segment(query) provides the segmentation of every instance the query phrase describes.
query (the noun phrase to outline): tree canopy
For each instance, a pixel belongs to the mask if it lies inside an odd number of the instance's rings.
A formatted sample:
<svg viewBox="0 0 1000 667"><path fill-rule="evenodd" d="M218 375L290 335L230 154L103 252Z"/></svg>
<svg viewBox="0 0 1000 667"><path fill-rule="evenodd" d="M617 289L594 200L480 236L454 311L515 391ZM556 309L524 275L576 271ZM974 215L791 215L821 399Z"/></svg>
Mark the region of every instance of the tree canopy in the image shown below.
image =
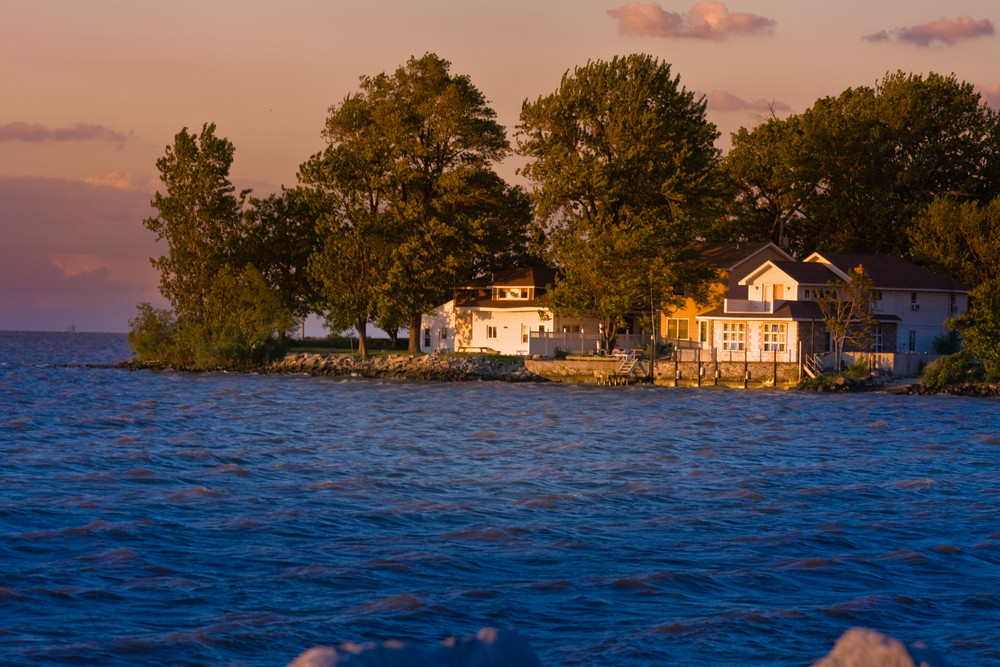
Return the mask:
<svg viewBox="0 0 1000 667"><path fill-rule="evenodd" d="M139 315L130 322L130 341L140 361L169 363L194 368L230 367L263 361L278 349L274 339L291 325L291 314L296 308L294 298L282 299L281 292L291 293L292 287L273 276L270 285L253 261L271 270L279 263L282 250L275 242L278 226L273 216L263 223L262 202L255 202L252 213L244 213L248 192L237 193L228 177L235 150L230 140L215 136L215 125L206 123L197 136L183 127L157 164L166 193L157 192L151 204L158 212L143 223L167 244L167 254L151 260L161 275L160 290L173 307L172 312L155 309L148 304L139 304Z"/></svg>
<svg viewBox="0 0 1000 667"><path fill-rule="evenodd" d="M557 312L600 318L607 335L611 337L630 311L673 303L686 291L701 289L708 275L693 261L695 233L718 194L720 153L713 144L719 133L705 118L705 101L682 87L668 65L646 55L633 55L606 61L592 61L565 74L556 92L523 104L517 132L519 152L529 159L521 172L532 181L537 220L545 235L547 257L562 271L551 291Z"/></svg>
<svg viewBox="0 0 1000 667"><path fill-rule="evenodd" d="M522 255L530 219L524 193L507 185L492 170L493 164L507 155L509 147L504 128L496 122L493 109L467 76L450 73L450 63L431 53L409 61L393 73L361 78L359 90L332 107L323 132L328 146L300 168L300 181L317 196L313 200L321 207L320 246L312 264L314 276L323 287L319 300L332 323L365 318L398 327L402 318L410 325L410 351L419 351L417 337L421 315L448 299L457 282L474 277L476 271ZM333 255L340 252L377 261L371 268L334 266ZM340 294L346 283L332 273L356 271L355 277L345 282L366 295L362 299Z"/></svg>
<svg viewBox="0 0 1000 667"><path fill-rule="evenodd" d="M737 194L729 211L728 238L781 241L781 233L787 234L792 250L802 255L815 249L842 252L870 252L910 256L910 223L935 196L951 193L985 202L1000 193L1000 126L997 114L982 103L972 84L934 73L924 76L896 72L886 76L874 87L849 88L838 96L822 98L806 111L783 120L773 118L750 131L743 129L733 135L733 148L727 157L727 170Z"/></svg>

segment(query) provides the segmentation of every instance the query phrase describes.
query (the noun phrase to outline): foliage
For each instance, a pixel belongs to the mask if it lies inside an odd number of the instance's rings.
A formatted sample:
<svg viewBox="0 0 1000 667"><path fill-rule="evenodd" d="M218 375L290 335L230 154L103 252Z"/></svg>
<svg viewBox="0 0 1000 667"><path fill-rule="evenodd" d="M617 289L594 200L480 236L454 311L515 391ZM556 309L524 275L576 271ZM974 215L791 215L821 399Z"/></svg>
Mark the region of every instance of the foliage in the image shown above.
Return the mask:
<svg viewBox="0 0 1000 667"><path fill-rule="evenodd" d="M986 381L1000 380L1000 278L994 278L984 282L970 292L970 306L967 312L960 316L957 321L958 329L964 341L964 349L982 364Z"/></svg>
<svg viewBox="0 0 1000 667"><path fill-rule="evenodd" d="M228 177L235 149L227 139L215 137L215 124L205 124L197 137L182 128L157 164L166 193L157 192L152 203L158 214L143 221L146 227L167 243L167 254L151 261L161 274L160 291L172 304L173 313L140 304L138 316L130 321L130 342L139 361L164 362L193 369L234 368L262 362L281 349L274 337L292 327L295 298L280 295L293 287L278 280L270 286L257 268L244 260L254 258L271 270L279 262L266 260L277 244L274 229L282 215L275 201L269 216L263 215L264 203L255 203L255 214L243 215L247 192L236 193Z"/></svg>
<svg viewBox="0 0 1000 667"><path fill-rule="evenodd" d="M864 272L862 266L848 271L848 280L837 280L829 282L827 288L816 301L823 315L824 324L830 333L834 345L835 369L841 367L845 346L850 345L856 349L864 349L870 342L873 331L877 321L872 312L872 305L874 297L874 283Z"/></svg>
<svg viewBox="0 0 1000 667"><path fill-rule="evenodd" d="M921 378L921 385L931 389L941 389L949 385L977 381L982 377L982 365L967 351L961 351L935 360L924 367Z"/></svg>
<svg viewBox="0 0 1000 667"><path fill-rule="evenodd" d="M936 270L972 287L992 279L1000 278L1000 194L982 206L976 201L958 202L955 196L938 195L915 219L910 234L914 256Z"/></svg>
<svg viewBox="0 0 1000 667"><path fill-rule="evenodd" d="M164 364L173 363L172 356L174 341L177 331L177 323L171 311L163 309L154 308L151 304L144 302L137 305L139 311L136 317L129 320L129 328L128 339L130 346L137 360L143 363L158 364Z"/></svg>
<svg viewBox="0 0 1000 667"><path fill-rule="evenodd" d="M322 289L319 300L332 322L374 320L390 331L407 322L411 330L419 330L421 315L448 298L457 282L474 277L475 272L521 256L530 219L525 196L518 188L510 188L492 170L492 164L506 156L509 147L503 127L495 122L495 114L468 76L450 74L450 63L431 53L409 61L393 73L361 78L360 90L331 107L324 134L329 146L302 166L299 179L312 194L317 213L322 217L321 240L311 268ZM351 269L333 260L338 248L365 265ZM361 294L350 300L342 293L348 283ZM410 337L411 352L419 351L418 336Z"/></svg>
<svg viewBox="0 0 1000 667"><path fill-rule="evenodd" d="M797 159L801 152L802 133L800 118L793 116L784 121L772 118L758 126L752 131L742 128L732 135L732 147L723 165L732 190L727 219L709 231L709 236L718 236L721 240L742 241L768 240L781 247L788 246L794 241L791 251L801 254L803 238L793 233L816 190L815 174L808 174L798 167Z"/></svg>
<svg viewBox="0 0 1000 667"><path fill-rule="evenodd" d="M953 328L941 335L934 338L932 342L932 348L936 354L949 355L959 352L962 346L962 342L961 337L957 330Z"/></svg>
<svg viewBox="0 0 1000 667"><path fill-rule="evenodd" d="M291 317L300 321L312 312L315 295L306 267L316 241L316 227L312 210L301 190L284 190L280 195L272 194L267 199L249 198L249 207L245 210L239 243L232 265L241 266L252 264L276 297L280 299ZM278 335L283 339L285 331L281 330Z"/></svg>
<svg viewBox="0 0 1000 667"><path fill-rule="evenodd" d="M175 137L173 146L167 146L166 153L156 164L166 191L165 195L157 191L151 204L159 214L145 220L144 225L156 234L156 239L167 241L168 253L151 261L161 274L160 291L170 302L178 319L203 317L211 281L230 259L229 254L240 234L241 211L247 192L237 194L228 177L235 149L228 139L215 137L215 124L205 124L199 135L190 134L185 127Z"/></svg>
<svg viewBox="0 0 1000 667"><path fill-rule="evenodd" d="M910 222L935 196L951 192L985 202L1000 193L1000 121L997 114L982 103L972 84L932 73L926 77L898 72L886 75L875 87L850 88L836 97L821 98L809 110L782 120L772 119L751 130L733 134L733 149L727 159L727 170L737 194L728 225L715 232L730 239L777 240L781 229L788 235L792 250L802 255L814 250L910 255Z"/></svg>
<svg viewBox="0 0 1000 667"><path fill-rule="evenodd" d="M634 55L593 62L565 74L556 92L523 104L518 133L518 151L529 160L521 172L533 182L532 194L548 259L562 271L550 293L557 313L580 317L597 317L603 324L606 339L612 338L629 311L678 303L685 290L703 291L709 278L708 270L692 261L695 230L708 217L719 183L719 154L713 143L719 133L705 118L705 102L680 86L679 77L671 77L670 66L648 56Z"/></svg>

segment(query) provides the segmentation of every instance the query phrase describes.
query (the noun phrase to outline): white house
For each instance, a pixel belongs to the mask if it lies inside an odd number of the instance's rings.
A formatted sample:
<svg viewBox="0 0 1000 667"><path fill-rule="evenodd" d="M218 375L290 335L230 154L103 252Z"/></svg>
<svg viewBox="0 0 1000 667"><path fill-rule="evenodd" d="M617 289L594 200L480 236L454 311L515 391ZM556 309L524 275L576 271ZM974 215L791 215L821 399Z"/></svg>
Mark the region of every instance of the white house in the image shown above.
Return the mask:
<svg viewBox="0 0 1000 667"><path fill-rule="evenodd" d="M557 317L549 307L546 291L555 278L555 270L539 267L511 269L488 276L484 276L459 287L454 298L423 317L420 335L420 349L424 352L484 351L510 355L553 355L557 348L568 351L594 349L598 331L597 320L583 320Z"/></svg>
<svg viewBox="0 0 1000 667"><path fill-rule="evenodd" d="M848 280L848 272L859 267L874 282L875 298L872 311L878 321L871 351L889 353L932 353L934 339L944 334L946 321L963 313L968 305L968 289L951 279L940 276L898 257L863 254L814 253L802 261L766 261L738 282L747 290L743 298L727 298L722 307L703 314L697 319L710 322L713 335L709 347L715 347L719 359L798 361L800 346L804 356L831 352L830 336L823 324L823 316L815 300L832 280Z"/></svg>

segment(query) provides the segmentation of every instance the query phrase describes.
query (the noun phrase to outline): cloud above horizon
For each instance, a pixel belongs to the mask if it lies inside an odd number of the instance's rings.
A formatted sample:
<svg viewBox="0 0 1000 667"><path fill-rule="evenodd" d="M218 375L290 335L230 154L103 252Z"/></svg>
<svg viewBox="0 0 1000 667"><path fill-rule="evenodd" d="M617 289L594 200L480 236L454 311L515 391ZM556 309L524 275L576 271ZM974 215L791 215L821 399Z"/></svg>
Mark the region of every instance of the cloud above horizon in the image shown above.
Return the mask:
<svg viewBox="0 0 1000 667"><path fill-rule="evenodd" d="M937 41L951 45L962 40L994 35L996 26L988 19L976 20L967 15L953 20L945 18L916 26L900 28L892 31L883 30L869 35L863 36L861 40L873 42L887 41L894 38L900 41L926 47Z"/></svg>
<svg viewBox="0 0 1000 667"><path fill-rule="evenodd" d="M780 101L761 98L753 101L748 101L725 91L715 90L706 95L708 110L719 112L754 111L763 112L789 112L792 108L787 104Z"/></svg>
<svg viewBox="0 0 1000 667"><path fill-rule="evenodd" d="M113 143L121 147L131 138L131 134L125 134L104 126L94 124L78 123L67 127L53 128L38 124L30 124L23 122L14 122L0 126L0 142L18 141L36 143L76 141L100 141Z"/></svg>
<svg viewBox="0 0 1000 667"><path fill-rule="evenodd" d="M6 235L0 247L0 329L37 330L62 330L74 323L84 330L125 331L139 301L162 302L157 292L158 278L148 259L162 252L151 233L142 226L142 220L153 212L148 191L91 185L73 180L0 176L0 226Z"/></svg>
<svg viewBox="0 0 1000 667"><path fill-rule="evenodd" d="M686 14L665 11L659 3L630 2L606 13L619 22L619 33L653 37L723 40L733 34L767 32L777 24L774 20L752 14L739 12L733 13L721 2L710 0L696 3Z"/></svg>

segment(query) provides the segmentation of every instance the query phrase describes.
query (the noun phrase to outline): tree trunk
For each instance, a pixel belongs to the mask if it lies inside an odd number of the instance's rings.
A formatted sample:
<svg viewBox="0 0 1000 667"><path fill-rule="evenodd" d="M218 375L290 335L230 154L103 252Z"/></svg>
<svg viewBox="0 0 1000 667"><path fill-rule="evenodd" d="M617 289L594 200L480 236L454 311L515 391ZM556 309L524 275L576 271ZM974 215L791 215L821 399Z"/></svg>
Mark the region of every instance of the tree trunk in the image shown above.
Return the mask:
<svg viewBox="0 0 1000 667"><path fill-rule="evenodd" d="M419 344L421 333L422 313L417 313L415 314L411 314L410 318L408 351L412 354L420 354L420 349Z"/></svg>
<svg viewBox="0 0 1000 667"><path fill-rule="evenodd" d="M355 329L357 330L359 347L358 350L362 360L367 360L368 358L367 338L366 331L367 321L362 318L357 318L355 322Z"/></svg>

